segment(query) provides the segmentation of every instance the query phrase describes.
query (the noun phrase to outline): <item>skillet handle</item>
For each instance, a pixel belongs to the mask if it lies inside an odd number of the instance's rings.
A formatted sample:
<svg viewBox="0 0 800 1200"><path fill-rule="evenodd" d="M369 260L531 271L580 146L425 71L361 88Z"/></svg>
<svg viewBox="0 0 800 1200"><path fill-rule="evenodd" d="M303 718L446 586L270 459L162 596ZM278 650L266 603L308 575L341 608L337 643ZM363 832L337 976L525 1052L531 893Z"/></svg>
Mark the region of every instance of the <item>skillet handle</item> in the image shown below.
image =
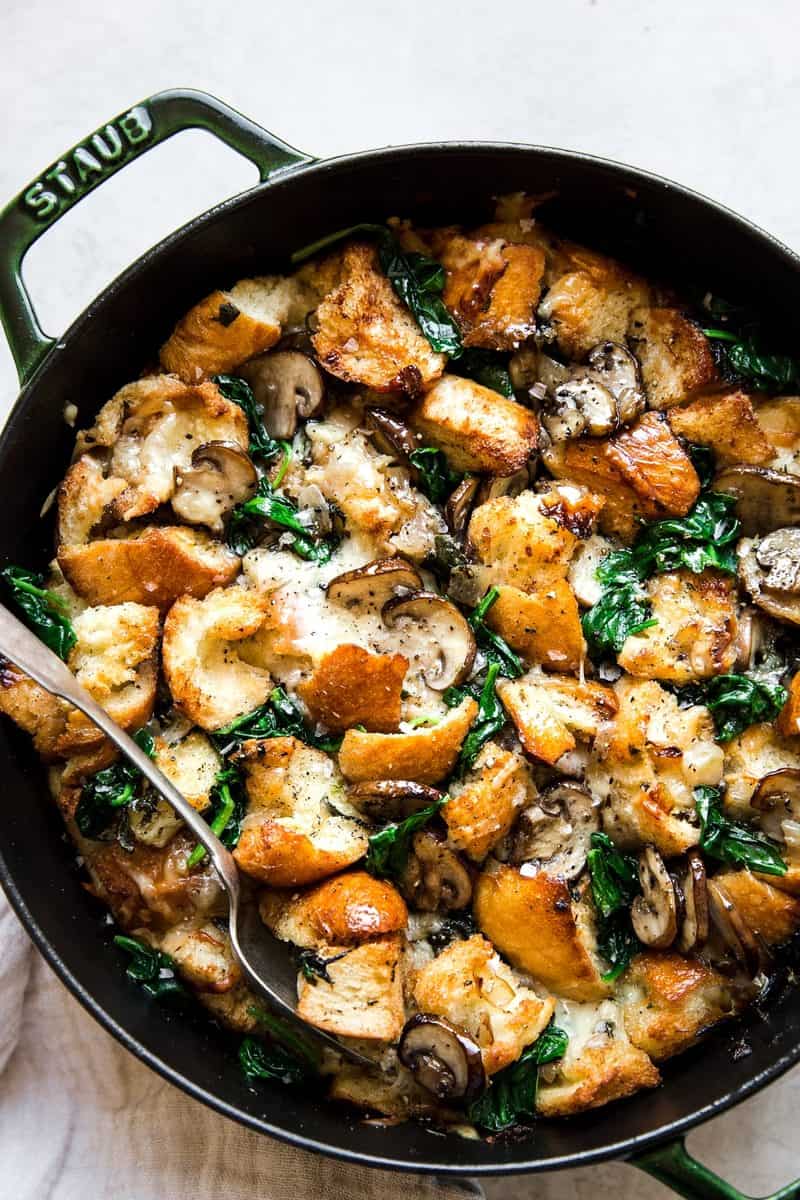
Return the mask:
<svg viewBox="0 0 800 1200"><path fill-rule="evenodd" d="M679 1138L661 1147L632 1156L627 1161L655 1178L688 1200L751 1200L740 1191L693 1158L686 1149L683 1138ZM800 1196L800 1179L778 1190L762 1200L798 1200Z"/></svg>
<svg viewBox="0 0 800 1200"><path fill-rule="evenodd" d="M159 92L110 120L63 155L28 186L0 212L0 315L22 384L28 381L56 341L43 333L21 276L23 258L34 242L67 211L125 165L178 132L194 128L206 129L255 164L259 170L261 179L311 159L211 95L194 90L178 89Z"/></svg>

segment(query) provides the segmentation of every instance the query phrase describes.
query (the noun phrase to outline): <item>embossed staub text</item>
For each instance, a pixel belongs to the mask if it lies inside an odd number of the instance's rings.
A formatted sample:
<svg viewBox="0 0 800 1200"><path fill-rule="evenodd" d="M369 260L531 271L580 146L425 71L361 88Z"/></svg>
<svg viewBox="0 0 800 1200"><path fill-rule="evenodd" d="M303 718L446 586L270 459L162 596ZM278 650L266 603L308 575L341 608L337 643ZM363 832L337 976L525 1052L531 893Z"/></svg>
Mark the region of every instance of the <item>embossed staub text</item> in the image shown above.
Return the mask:
<svg viewBox="0 0 800 1200"><path fill-rule="evenodd" d="M54 164L24 192L23 201L25 207L37 220L45 222L76 201L104 177L113 173L123 161L150 140L152 133L152 121L146 106L138 105L95 132L67 154L64 159Z"/></svg>

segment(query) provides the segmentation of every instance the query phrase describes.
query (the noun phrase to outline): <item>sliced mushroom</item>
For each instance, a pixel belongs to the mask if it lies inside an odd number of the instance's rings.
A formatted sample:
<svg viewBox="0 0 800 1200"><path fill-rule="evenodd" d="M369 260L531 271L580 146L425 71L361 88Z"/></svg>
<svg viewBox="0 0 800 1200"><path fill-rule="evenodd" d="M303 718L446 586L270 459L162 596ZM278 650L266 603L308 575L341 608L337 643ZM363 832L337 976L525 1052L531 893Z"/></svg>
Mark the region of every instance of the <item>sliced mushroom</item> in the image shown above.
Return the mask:
<svg viewBox="0 0 800 1200"><path fill-rule="evenodd" d="M707 883L710 920L721 941L722 957L715 953L716 948L710 945L709 952L720 969L727 969L731 963L744 970L748 977L752 979L759 973L767 962L768 956L765 946L742 917L721 884L711 878Z"/></svg>
<svg viewBox="0 0 800 1200"><path fill-rule="evenodd" d="M516 391L531 393L540 400L545 390L553 390L570 376L570 368L532 347L525 347L516 352L509 361L509 373L512 385ZM542 393L537 396L537 392L540 387Z"/></svg>
<svg viewBox="0 0 800 1200"><path fill-rule="evenodd" d="M349 796L360 813L377 822L398 821L438 801L442 794L435 788L412 781L390 779L364 782L352 786L349 791Z"/></svg>
<svg viewBox="0 0 800 1200"><path fill-rule="evenodd" d="M628 349L618 343L607 341L594 347L589 353L587 362L600 383L615 397L618 424L628 424L634 420L645 410L645 398L641 385L637 361Z"/></svg>
<svg viewBox="0 0 800 1200"><path fill-rule="evenodd" d="M617 410L614 395L599 381L590 369L579 368L544 399L541 412L542 422L554 442L578 437L585 433L595 436L602 436L611 432L617 425Z"/></svg>
<svg viewBox="0 0 800 1200"><path fill-rule="evenodd" d="M507 860L515 865L528 864L549 874L569 880L576 877L584 868L590 846L591 835L599 830L599 806L589 792L573 783L552 785L538 800L523 811L507 841Z"/></svg>
<svg viewBox="0 0 800 1200"><path fill-rule="evenodd" d="M690 850L687 856L687 865L681 881L681 888L683 895L683 914L675 947L683 954L689 954L703 947L708 938L709 930L709 910L706 873L702 858L696 850Z"/></svg>
<svg viewBox="0 0 800 1200"><path fill-rule="evenodd" d="M421 911L450 910L462 909L470 902L472 894L472 882L469 873L460 859L432 830L426 829L415 833L412 843L412 850L400 881L400 890L406 900L415 908Z"/></svg>
<svg viewBox="0 0 800 1200"><path fill-rule="evenodd" d="M399 589L414 591L421 589L422 579L416 569L404 559L397 557L372 561L363 567L338 575L327 584L326 594L329 601L347 607L382 608Z"/></svg>
<svg viewBox="0 0 800 1200"><path fill-rule="evenodd" d="M402 1033L398 1046L398 1055L402 1064L411 1071L417 1082L441 1101L470 1101L483 1090L486 1080L480 1049L469 1036L445 1019L427 1014L417 1014L408 1021Z"/></svg>
<svg viewBox="0 0 800 1200"><path fill-rule="evenodd" d="M754 606L747 606L740 611L737 623L738 628L736 641L737 651L737 657L734 670L739 671L747 671L752 665L765 642L764 620Z"/></svg>
<svg viewBox="0 0 800 1200"><path fill-rule="evenodd" d="M250 458L235 442L213 441L197 447L192 456L190 469L176 470L176 489L171 501L175 514L188 523L205 525L216 533L222 530L225 516L239 503L249 498L256 490L258 474Z"/></svg>
<svg viewBox="0 0 800 1200"><path fill-rule="evenodd" d="M477 504L482 504L490 500L507 495L513 497L518 495L530 485L531 479L529 470L527 466L509 477L501 477L495 476L487 478L480 483L477 499Z"/></svg>
<svg viewBox="0 0 800 1200"><path fill-rule="evenodd" d="M739 560L739 574L741 581L750 593L753 603L776 618L800 625L800 529L783 528L774 531L760 540L742 539L737 549Z"/></svg>
<svg viewBox="0 0 800 1200"><path fill-rule="evenodd" d="M742 523L742 534L748 538L800 523L800 476L783 473L757 466L739 465L724 470L714 479L713 490L732 495L737 498L736 513Z"/></svg>
<svg viewBox="0 0 800 1200"><path fill-rule="evenodd" d="M264 424L271 437L284 439L293 437L297 428L298 418L307 419L317 414L322 408L325 397L325 386L320 370L309 356L298 350L282 350L257 356L239 368L239 373L251 386L256 402L262 408Z"/></svg>
<svg viewBox="0 0 800 1200"><path fill-rule="evenodd" d="M442 691L461 682L468 676L474 662L476 651L475 637L466 619L457 607L445 597L433 592L417 591L410 595L391 598L382 608L383 621L390 628L396 628L399 622L409 622L418 627L422 635L420 649L414 656L417 661L424 656L423 678L432 690Z"/></svg>
<svg viewBox="0 0 800 1200"><path fill-rule="evenodd" d="M463 534L466 528L476 496L481 486L479 476L467 475L451 494L446 503L444 512L448 527L453 534L459 536Z"/></svg>
<svg viewBox="0 0 800 1200"><path fill-rule="evenodd" d="M661 856L653 846L647 846L639 858L639 878L643 893L636 897L631 907L631 920L635 934L642 943L653 948L664 948L672 944L677 933L678 906L676 892L673 882Z"/></svg>
<svg viewBox="0 0 800 1200"><path fill-rule="evenodd" d="M381 452L405 462L413 451L420 447L420 440L399 417L382 409L374 408L366 408L364 413L367 426L373 431L373 443Z"/></svg>
<svg viewBox="0 0 800 1200"><path fill-rule="evenodd" d="M762 830L769 836L793 849L797 846L800 835L800 769L792 768L783 768L769 773L761 778L751 798L751 804L763 814L760 822Z"/></svg>

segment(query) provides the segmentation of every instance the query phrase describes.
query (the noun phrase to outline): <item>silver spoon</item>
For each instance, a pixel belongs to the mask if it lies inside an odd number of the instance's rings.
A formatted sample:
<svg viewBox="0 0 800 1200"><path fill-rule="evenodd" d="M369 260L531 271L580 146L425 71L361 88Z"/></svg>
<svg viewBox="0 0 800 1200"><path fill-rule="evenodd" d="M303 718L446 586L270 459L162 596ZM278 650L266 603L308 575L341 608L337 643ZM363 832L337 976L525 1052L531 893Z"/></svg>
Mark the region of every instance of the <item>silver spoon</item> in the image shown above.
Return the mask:
<svg viewBox="0 0 800 1200"><path fill-rule="evenodd" d="M282 1015L302 1024L303 1028L347 1058L363 1066L374 1067L374 1063L327 1033L301 1021L296 1012L297 972L285 945L273 936L261 920L255 903L244 903L240 876L234 858L199 813L192 807L151 759L136 743L81 686L64 662L0 604L0 653L52 694L70 703L86 715L116 746L178 814L205 849L228 897L230 937L233 953L248 984Z"/></svg>

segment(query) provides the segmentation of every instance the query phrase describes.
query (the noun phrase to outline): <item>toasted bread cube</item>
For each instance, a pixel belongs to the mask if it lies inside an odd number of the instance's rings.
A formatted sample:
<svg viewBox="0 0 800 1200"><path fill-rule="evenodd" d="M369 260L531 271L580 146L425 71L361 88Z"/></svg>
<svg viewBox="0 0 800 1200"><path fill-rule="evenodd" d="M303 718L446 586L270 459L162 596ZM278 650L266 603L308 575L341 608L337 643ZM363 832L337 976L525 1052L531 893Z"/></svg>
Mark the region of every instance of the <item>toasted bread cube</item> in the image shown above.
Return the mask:
<svg viewBox="0 0 800 1200"><path fill-rule="evenodd" d="M386 276L380 268L375 247L365 243L352 243L344 250L341 283L323 299L316 311L317 330L312 339L320 363L329 372L348 383L360 383L378 392L406 391L414 395L442 374L446 360L444 355L433 351L410 312L399 300Z"/></svg>
<svg viewBox="0 0 800 1200"><path fill-rule="evenodd" d="M491 740L481 749L473 767L462 780L451 784L447 801L440 813L447 823L449 842L476 862L481 862L498 842L510 831L518 811L534 799L536 790L527 765L520 755L504 749Z"/></svg>
<svg viewBox="0 0 800 1200"><path fill-rule="evenodd" d="M265 703L271 687L271 677L260 661L258 634L265 620L268 604L267 598L240 586L213 591L202 600L185 597L176 601L165 620L162 650L164 674L176 705L189 718L204 729L216 730Z"/></svg>
<svg viewBox="0 0 800 1200"><path fill-rule="evenodd" d="M433 785L449 775L454 766L464 739L479 710L476 702L468 697L435 725L417 729L409 733L388 734L363 732L353 729L346 731L339 753L339 766L345 778L352 782L380 779L404 779Z"/></svg>
<svg viewBox="0 0 800 1200"><path fill-rule="evenodd" d="M635 491L646 501L655 505L667 515L685 515L696 501L700 491L700 482L693 464L666 422L657 413L646 413L636 424L612 437L607 445L606 456Z"/></svg>
<svg viewBox="0 0 800 1200"><path fill-rule="evenodd" d="M59 549L58 562L65 576L78 595L93 605L113 605L128 602L152 605L164 612L180 597L186 595L201 599L214 588L231 583L238 573L241 560L224 545L211 539L206 533L181 527L153 526L129 538L97 540L86 545L64 546Z"/></svg>
<svg viewBox="0 0 800 1200"><path fill-rule="evenodd" d="M261 882L273 887L293 887L315 882L344 869L363 856L368 844L366 831L356 821L338 814L329 804L328 797L342 789L334 765L328 756L292 736L245 742L238 756L245 772L249 805L234 856L241 869Z"/></svg>
<svg viewBox="0 0 800 1200"><path fill-rule="evenodd" d="M758 782L766 775L785 768L800 769L800 743L795 737L782 734L781 725L783 717L781 712L775 726L765 722L752 725L725 745L725 809L736 819L749 821L757 815L750 802ZM792 704L791 694L787 704Z"/></svg>
<svg viewBox="0 0 800 1200"><path fill-rule="evenodd" d="M315 948L328 943L343 946L357 944L375 937L404 930L409 919L406 904L396 889L388 882L376 879L364 871L354 870L335 876L303 892L265 891L260 898L260 912L263 920L276 937L305 948Z"/></svg>
<svg viewBox="0 0 800 1200"><path fill-rule="evenodd" d="M312 1025L335 1035L380 1041L394 1041L400 1036L405 1020L401 966L402 934L392 933L351 948L328 947L331 958L346 949L345 955L327 967L331 982L320 979L311 982L300 976L298 980L298 1017Z"/></svg>
<svg viewBox="0 0 800 1200"><path fill-rule="evenodd" d="M634 676L682 683L731 671L737 659L736 587L732 579L712 570L707 570L698 575L686 570L656 575L648 584L653 616L657 624L627 638L618 656L619 665Z"/></svg>
<svg viewBox="0 0 800 1200"><path fill-rule="evenodd" d="M783 395L771 398L759 397L756 406L756 419L760 428L774 451L774 458L769 464L773 469L787 471L795 474L800 473L800 396L786 396Z"/></svg>
<svg viewBox="0 0 800 1200"><path fill-rule="evenodd" d="M47 761L57 757L59 740L65 729L67 709L65 703L51 694L7 660L0 657L0 710L33 738L34 749Z"/></svg>
<svg viewBox="0 0 800 1200"><path fill-rule="evenodd" d="M537 1114L548 1117L560 1117L573 1115L631 1095L643 1088L656 1086L660 1081L659 1072L646 1053L630 1043L627 1037L619 1008L609 1000L599 1005L579 1004L558 1004L554 1022L570 1034L565 1056L557 1065L554 1080L540 1082L537 1094Z"/></svg>
<svg viewBox="0 0 800 1200"><path fill-rule="evenodd" d="M649 406L660 410L669 408L686 400L694 392L717 380L717 370L708 340L697 325L676 309L660 307L643 308L632 311L628 334L630 345L639 361Z"/></svg>
<svg viewBox="0 0 800 1200"><path fill-rule="evenodd" d="M526 593L516 587L505 585L498 586L498 597L487 613L486 623L503 637L510 647L522 656L527 665L540 665L546 669L560 672L577 671L585 653L585 644L576 597L566 580L554 580L550 586Z"/></svg>
<svg viewBox="0 0 800 1200"><path fill-rule="evenodd" d="M457 940L419 971L414 982L414 1002L420 1011L443 1017L468 1033L480 1047L486 1073L491 1075L515 1061L526 1047L534 1042L550 1020L556 1003L552 997L543 998L516 979L513 972L500 958L491 942L478 933L466 940Z"/></svg>
<svg viewBox="0 0 800 1200"><path fill-rule="evenodd" d="M800 670L794 673L787 689L787 699L781 710L776 722L776 728L783 737L790 737L800 735Z"/></svg>
<svg viewBox="0 0 800 1200"><path fill-rule="evenodd" d="M168 931L159 941L159 949L173 958L181 975L189 981L198 991L219 994L230 992L241 982L241 971L233 956L228 934L210 921L197 929L189 929L179 926Z"/></svg>
<svg viewBox="0 0 800 1200"><path fill-rule="evenodd" d="M90 454L84 454L71 465L58 490L56 542L59 547L83 545L89 541L92 531L100 522L107 510L128 486L127 479L116 477L105 478L103 462Z"/></svg>
<svg viewBox="0 0 800 1200"><path fill-rule="evenodd" d="M405 1120L416 1117L434 1117L442 1121L458 1119L455 1111L443 1108L436 1100L432 1093L417 1083L410 1071L400 1065L395 1058L388 1067L383 1061L372 1071L346 1062L332 1078L328 1094L329 1098L374 1114L379 1113L387 1117Z"/></svg>
<svg viewBox="0 0 800 1200"><path fill-rule="evenodd" d="M195 729L177 743L171 744L158 737L155 743L155 760L157 765L191 805L198 811L204 811L211 804L211 792L222 763L221 758L206 736ZM151 806L132 806L130 810L130 827L138 842L150 846L165 847L184 823L162 796Z"/></svg>
<svg viewBox="0 0 800 1200"><path fill-rule="evenodd" d="M398 728L401 715L401 694L409 660L399 654L373 654L356 645L345 644L328 653L317 666L312 676L298 687L298 693L307 705L313 719L334 731L343 731L361 724L369 731L390 733Z"/></svg>
<svg viewBox="0 0 800 1200"><path fill-rule="evenodd" d="M602 980L590 907L583 901L574 905L567 882L542 871L525 876L513 867L501 865L480 875L474 893L473 908L478 927L509 962L519 970L527 972L557 995L576 1000L602 999L610 993L610 986Z"/></svg>
<svg viewBox="0 0 800 1200"><path fill-rule="evenodd" d="M658 1062L691 1047L714 1025L734 1015L739 1006L730 981L701 960L669 952L644 951L636 956L620 981L618 992L625 1028L632 1043Z"/></svg>
<svg viewBox="0 0 800 1200"><path fill-rule="evenodd" d="M715 880L735 906L739 915L751 929L769 945L775 945L785 941L800 928L800 898L791 895L772 884L778 882L780 877L775 877L768 883L765 877L756 875L745 869L740 871L730 870L722 871L715 876Z"/></svg>
<svg viewBox="0 0 800 1200"><path fill-rule="evenodd" d="M536 331L536 309L540 298L545 259L543 251L537 247L505 243L499 239L488 240L455 234L445 242L438 256L448 275L442 299L460 324L464 346L511 351Z"/></svg>
<svg viewBox="0 0 800 1200"><path fill-rule="evenodd" d="M83 449L104 448L109 449L108 476L127 480L127 486L109 505L109 513L121 522L152 513L175 495L177 476L191 465L192 453L205 443L216 441L230 442L243 451L247 450L249 438L247 417L239 405L225 398L212 381L191 387L170 375L147 376L123 387L102 408L93 427L79 435L78 446Z"/></svg>
<svg viewBox="0 0 800 1200"><path fill-rule="evenodd" d="M517 402L471 380L447 374L426 391L411 418L414 429L428 442L443 450L452 466L460 471L483 471L502 476L512 476L525 465L538 446L539 424L534 413Z"/></svg>
<svg viewBox="0 0 800 1200"><path fill-rule="evenodd" d="M489 500L475 509L470 520L468 536L480 562L490 567L492 581L496 584L508 584L526 592L541 590L564 578L578 543L578 538L563 518L561 495L556 487L549 492L537 494L527 490L514 497L506 495Z"/></svg>
<svg viewBox="0 0 800 1200"><path fill-rule="evenodd" d="M581 247L573 247L569 256L569 269L553 281L539 309L539 315L550 324L561 350L570 358L581 359L596 345L607 340L624 342L632 312L649 301L649 287L645 282L612 260Z"/></svg>
<svg viewBox="0 0 800 1200"><path fill-rule="evenodd" d="M596 736L602 722L607 720L616 712L617 704L613 690L602 685L579 681L568 676L542 676L533 672L516 680L504 680L498 685L497 692L516 727L521 741L527 752L552 765L565 753L576 747L576 737L587 739Z"/></svg>
<svg viewBox="0 0 800 1200"><path fill-rule="evenodd" d="M584 438L554 444L543 450L542 457L549 470L559 481L584 487L601 498L603 503L598 518L598 527L603 533L615 536L627 542L632 541L640 529L642 520L655 518L662 514L651 498L640 495L625 478L622 473L608 458L609 439Z"/></svg>
<svg viewBox="0 0 800 1200"><path fill-rule="evenodd" d="M774 457L775 450L756 416L750 396L739 389L729 389L719 392L713 392L699 396L686 405L671 408L668 413L669 424L674 433L686 438L688 442L711 447L719 466L741 464L762 465Z"/></svg>

